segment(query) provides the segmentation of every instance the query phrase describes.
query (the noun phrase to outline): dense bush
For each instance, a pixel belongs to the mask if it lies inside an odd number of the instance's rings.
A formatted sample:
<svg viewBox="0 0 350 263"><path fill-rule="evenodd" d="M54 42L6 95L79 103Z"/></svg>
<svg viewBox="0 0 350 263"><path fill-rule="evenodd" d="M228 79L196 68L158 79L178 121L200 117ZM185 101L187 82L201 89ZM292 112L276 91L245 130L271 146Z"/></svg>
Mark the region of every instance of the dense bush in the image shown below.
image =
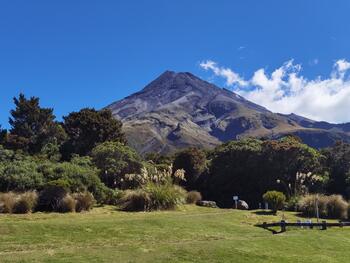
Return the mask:
<svg viewBox="0 0 350 263"><path fill-rule="evenodd" d="M2 162L0 170L0 190L5 192L10 191L23 191L30 190L39 189L43 186L44 182L44 178L42 174L37 171L37 165L34 161L29 158L23 160L16 160L8 162Z"/></svg>
<svg viewBox="0 0 350 263"><path fill-rule="evenodd" d="M173 164L174 172L177 170L184 169L185 173L185 180L180 183L189 190L194 188L199 177L203 173L206 168L206 163L207 161L205 152L203 150L196 148L192 147L179 152L178 152L175 157Z"/></svg>
<svg viewBox="0 0 350 263"><path fill-rule="evenodd" d="M267 191L263 196L264 201L268 203L273 211L274 212L278 212L276 211L282 209L286 200L286 196L281 192L275 191Z"/></svg>
<svg viewBox="0 0 350 263"><path fill-rule="evenodd" d="M312 217L316 215L316 201L318 205L319 216L325 218L340 218L342 219L347 218L349 205L343 198L342 196L338 195L334 195L328 196L320 194L315 194L311 195L307 195L302 198L299 203L299 210L306 216Z"/></svg>
<svg viewBox="0 0 350 263"><path fill-rule="evenodd" d="M112 205L117 205L120 199L124 194L124 191L116 189L111 189L107 187L104 187L102 192L101 190L102 195L101 195L96 198L96 195L94 195L95 199L96 199L97 203L101 204Z"/></svg>
<svg viewBox="0 0 350 263"><path fill-rule="evenodd" d="M243 200L247 201L252 208L256 208L261 200L261 196L270 189L274 189L288 193L294 189L287 189L289 184L294 185L296 174L298 172L307 173L311 172L315 174L320 167L321 156L318 151L310 147L291 137L287 137L277 140L270 140L246 139L235 141L231 141L217 147L210 155L212 159L209 166L209 175L204 174L203 185L199 188L197 187L206 199L217 201L218 205L222 207L232 207L233 203L232 199L232 195L237 195ZM276 183L278 180L283 181L284 185Z"/></svg>
<svg viewBox="0 0 350 263"><path fill-rule="evenodd" d="M20 193L13 208L13 213L22 214L28 213L33 211L34 210L37 203L38 196L36 192L34 191L30 191L21 194Z"/></svg>
<svg viewBox="0 0 350 263"><path fill-rule="evenodd" d="M126 185L124 179L125 175L130 174L140 174L141 170L143 166L141 157L137 154L135 150L121 143L117 142L106 142L96 146L92 151L91 154L94 163L100 170L100 178L107 186L112 188L127 189L134 185Z"/></svg>
<svg viewBox="0 0 350 263"><path fill-rule="evenodd" d="M36 209L38 211L44 211L49 212L60 211L61 202L63 198L67 195L68 192L66 188L62 186L56 185L49 185L46 187L39 193L38 202Z"/></svg>
<svg viewBox="0 0 350 263"><path fill-rule="evenodd" d="M77 193L73 194L73 197L76 201L76 206L75 208L76 212L87 211L91 210L95 202L95 200L92 194L88 192L84 192L80 193Z"/></svg>
<svg viewBox="0 0 350 263"><path fill-rule="evenodd" d="M191 191L187 193L186 198L186 203L191 204L195 204L203 199L202 198L202 197L200 192L196 191Z"/></svg>

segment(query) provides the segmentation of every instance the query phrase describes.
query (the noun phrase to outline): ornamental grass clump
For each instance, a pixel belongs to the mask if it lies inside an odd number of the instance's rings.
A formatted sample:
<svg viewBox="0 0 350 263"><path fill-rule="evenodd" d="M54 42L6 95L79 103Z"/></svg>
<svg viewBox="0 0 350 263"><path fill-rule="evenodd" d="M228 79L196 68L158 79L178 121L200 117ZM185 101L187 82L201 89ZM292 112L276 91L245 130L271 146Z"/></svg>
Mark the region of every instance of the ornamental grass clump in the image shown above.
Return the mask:
<svg viewBox="0 0 350 263"><path fill-rule="evenodd" d="M191 191L187 193L186 198L186 203L189 204L195 204L203 199L202 198L202 197L200 192L196 191Z"/></svg>
<svg viewBox="0 0 350 263"><path fill-rule="evenodd" d="M12 192L7 192L9 193L0 193L0 213L12 213L13 211L13 209L17 200L17 196L16 194Z"/></svg>
<svg viewBox="0 0 350 263"><path fill-rule="evenodd" d="M33 191L29 191L18 195L17 199L13 208L13 211L11 212L18 214L23 214L32 212L34 210L37 203L38 197L37 192Z"/></svg>
<svg viewBox="0 0 350 263"><path fill-rule="evenodd" d="M150 198L150 205L149 210L168 210L175 209L177 205L185 203L186 191L182 188L176 185L170 184L171 183L161 184L150 183L145 187L145 191L149 194Z"/></svg>
<svg viewBox="0 0 350 263"><path fill-rule="evenodd" d="M341 195L332 195L328 196L321 194L310 194L302 197L299 203L299 208L300 212L302 212L304 216L312 217L316 216L316 205L317 205L319 216L325 218L331 218L344 219L348 217L348 212L349 206L348 202L345 201Z"/></svg>
<svg viewBox="0 0 350 263"><path fill-rule="evenodd" d="M88 211L92 209L93 205L95 204L95 200L93 195L89 192L85 191L87 192L77 193L73 194L73 197L76 201L76 206L75 208L76 212Z"/></svg>
<svg viewBox="0 0 350 263"><path fill-rule="evenodd" d="M151 202L151 199L148 193L143 189L137 189L135 190L128 190L124 191L124 195L120 199L118 203L119 208L124 211L149 211Z"/></svg>
<svg viewBox="0 0 350 263"><path fill-rule="evenodd" d="M58 207L56 211L58 212L65 213L71 212L75 212L76 207L76 203L77 203L73 196L69 195L71 194L66 194L59 202L59 203Z"/></svg>

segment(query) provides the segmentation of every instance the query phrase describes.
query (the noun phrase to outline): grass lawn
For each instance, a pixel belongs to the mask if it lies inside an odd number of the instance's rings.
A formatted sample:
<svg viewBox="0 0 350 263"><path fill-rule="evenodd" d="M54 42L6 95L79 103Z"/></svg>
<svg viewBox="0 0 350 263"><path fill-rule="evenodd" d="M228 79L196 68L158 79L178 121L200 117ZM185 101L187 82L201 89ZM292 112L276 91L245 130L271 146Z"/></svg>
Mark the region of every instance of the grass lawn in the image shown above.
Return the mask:
<svg viewBox="0 0 350 263"><path fill-rule="evenodd" d="M115 211L113 207L96 208L90 212L79 214L50 214L38 213L27 215L0 215L0 262L153 262L236 262L341 262L350 262L350 228L331 228L325 231L292 229L283 234L273 235L269 231L253 226L259 222L280 220L280 216L259 215L252 211L240 211L205 208L193 206L184 206L175 211L144 213L127 213ZM294 213L287 213L287 220L296 220Z"/></svg>

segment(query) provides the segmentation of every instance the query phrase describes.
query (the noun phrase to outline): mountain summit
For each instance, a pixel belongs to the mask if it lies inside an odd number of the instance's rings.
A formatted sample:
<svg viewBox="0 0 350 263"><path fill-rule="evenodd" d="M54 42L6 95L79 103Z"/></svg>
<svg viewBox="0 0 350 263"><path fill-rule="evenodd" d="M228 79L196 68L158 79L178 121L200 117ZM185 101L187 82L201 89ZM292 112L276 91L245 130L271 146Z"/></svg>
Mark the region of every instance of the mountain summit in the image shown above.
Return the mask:
<svg viewBox="0 0 350 263"><path fill-rule="evenodd" d="M111 109L114 116L122 121L129 143L141 153L154 152L169 153L181 148L192 146L211 148L223 142L244 137L278 137L288 134L295 134L302 138L308 144L315 147L323 147L333 144L335 140L342 139L350 141L349 131L350 125L344 124L337 125L324 122L317 122L293 114L285 115L274 113L263 107L249 101L229 90L220 88L199 78L188 72L177 73L172 71L166 71L140 91L110 105L106 108Z"/></svg>

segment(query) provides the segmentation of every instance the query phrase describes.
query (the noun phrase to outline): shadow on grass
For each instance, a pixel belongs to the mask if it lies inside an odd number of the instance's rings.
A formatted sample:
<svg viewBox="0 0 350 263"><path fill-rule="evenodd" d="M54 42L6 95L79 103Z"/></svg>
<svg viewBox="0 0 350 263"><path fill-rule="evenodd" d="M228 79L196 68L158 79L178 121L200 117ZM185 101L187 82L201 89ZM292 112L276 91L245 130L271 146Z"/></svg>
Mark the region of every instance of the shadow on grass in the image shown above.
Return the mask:
<svg viewBox="0 0 350 263"><path fill-rule="evenodd" d="M258 215L276 215L276 213L270 210L261 210L259 211L252 212L255 214Z"/></svg>
<svg viewBox="0 0 350 263"><path fill-rule="evenodd" d="M284 232L282 230L278 231L275 230L275 229L268 227L264 227L264 225L262 224L256 224L255 227L258 227L271 232L271 233L275 235L275 234L279 234Z"/></svg>

